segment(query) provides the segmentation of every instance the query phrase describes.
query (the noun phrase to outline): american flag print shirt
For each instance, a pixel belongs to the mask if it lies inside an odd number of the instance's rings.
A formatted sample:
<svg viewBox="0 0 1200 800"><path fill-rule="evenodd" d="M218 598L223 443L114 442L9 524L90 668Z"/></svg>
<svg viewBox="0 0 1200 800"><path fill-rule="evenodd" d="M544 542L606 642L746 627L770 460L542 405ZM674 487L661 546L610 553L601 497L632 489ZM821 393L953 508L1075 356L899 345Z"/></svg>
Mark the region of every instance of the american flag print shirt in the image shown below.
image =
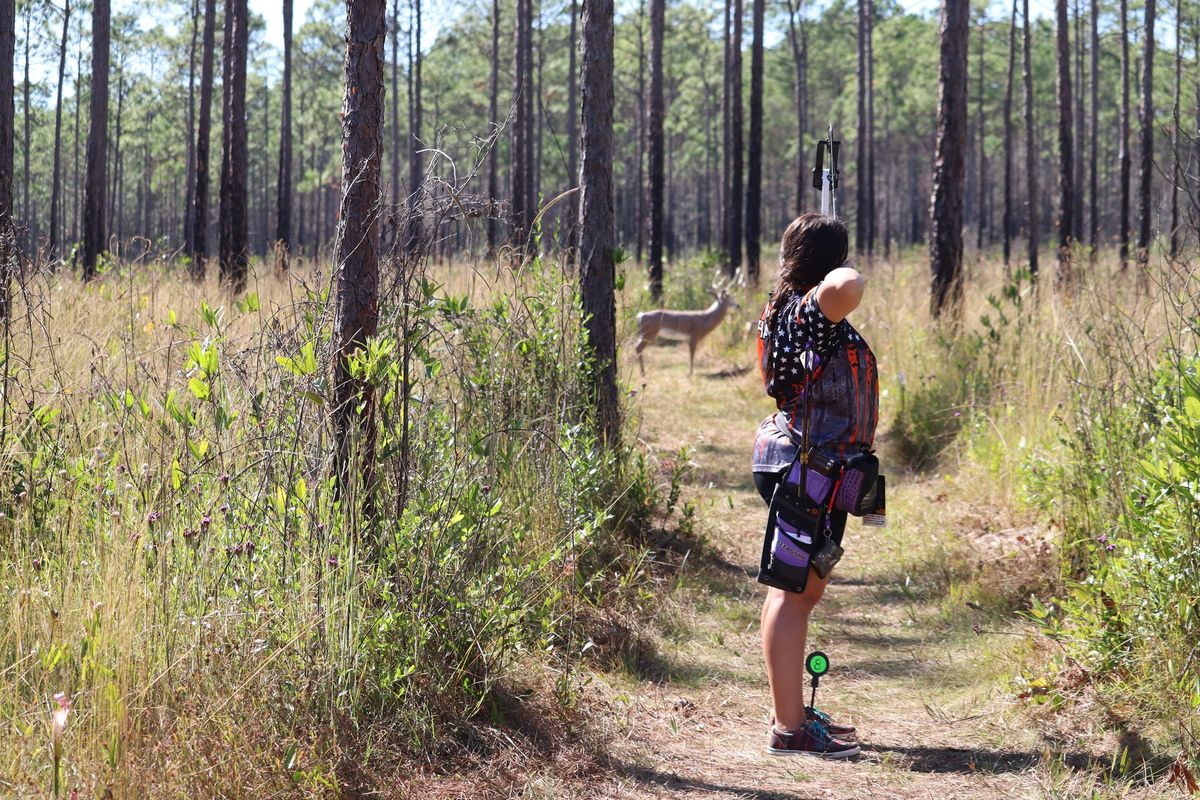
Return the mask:
<svg viewBox="0 0 1200 800"><path fill-rule="evenodd" d="M819 309L815 289L804 295L795 295L787 299L769 325L764 309L758 342L760 368L766 393L775 399L778 411L765 419L757 431L753 457L754 472L776 472L792 464L803 432L806 390L811 392L809 411L809 442L814 449L842 460L857 451L872 448L878 417L878 374L875 356L860 333L845 319L834 324ZM776 420L777 415L791 434L785 436Z"/></svg>

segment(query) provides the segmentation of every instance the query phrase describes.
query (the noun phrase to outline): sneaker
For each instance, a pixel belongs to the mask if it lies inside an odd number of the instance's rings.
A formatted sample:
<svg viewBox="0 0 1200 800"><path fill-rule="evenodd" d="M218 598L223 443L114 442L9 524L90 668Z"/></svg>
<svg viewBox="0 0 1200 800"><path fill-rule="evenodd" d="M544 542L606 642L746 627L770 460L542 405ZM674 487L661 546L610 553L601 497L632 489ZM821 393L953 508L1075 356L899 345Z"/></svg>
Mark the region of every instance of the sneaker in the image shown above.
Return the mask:
<svg viewBox="0 0 1200 800"><path fill-rule="evenodd" d="M830 735L838 739L853 741L857 741L857 732L854 726L841 724L834 722L829 715L811 706L806 706L805 710L807 720L820 722Z"/></svg>
<svg viewBox="0 0 1200 800"><path fill-rule="evenodd" d="M846 742L833 737L819 721L808 721L800 730L793 732L780 732L772 726L768 752L774 755L787 755L802 754L831 759L842 759L857 755L861 750L857 743Z"/></svg>

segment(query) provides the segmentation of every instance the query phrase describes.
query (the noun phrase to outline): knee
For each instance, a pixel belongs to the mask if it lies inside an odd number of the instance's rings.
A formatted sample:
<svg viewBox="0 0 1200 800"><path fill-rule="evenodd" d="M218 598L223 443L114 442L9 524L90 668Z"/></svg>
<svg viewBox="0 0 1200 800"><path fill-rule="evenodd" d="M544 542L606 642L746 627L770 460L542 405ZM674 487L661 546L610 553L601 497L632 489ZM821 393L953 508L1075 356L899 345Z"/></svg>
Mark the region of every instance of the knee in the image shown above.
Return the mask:
<svg viewBox="0 0 1200 800"><path fill-rule="evenodd" d="M820 599L820 595L813 595L807 592L802 594L771 588L766 601L766 606L774 608L778 612L793 615L809 616Z"/></svg>

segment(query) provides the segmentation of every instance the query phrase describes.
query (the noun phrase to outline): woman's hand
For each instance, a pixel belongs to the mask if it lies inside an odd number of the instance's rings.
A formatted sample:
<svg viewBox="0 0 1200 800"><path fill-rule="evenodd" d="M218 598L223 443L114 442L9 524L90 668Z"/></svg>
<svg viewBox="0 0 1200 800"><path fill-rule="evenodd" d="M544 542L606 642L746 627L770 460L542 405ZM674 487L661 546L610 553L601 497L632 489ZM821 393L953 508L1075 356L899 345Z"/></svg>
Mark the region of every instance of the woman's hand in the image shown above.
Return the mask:
<svg viewBox="0 0 1200 800"><path fill-rule="evenodd" d="M862 275L856 270L850 267L840 267L828 273L818 288L816 296L817 303L823 315L831 322L840 322L858 307L863 297L865 281Z"/></svg>

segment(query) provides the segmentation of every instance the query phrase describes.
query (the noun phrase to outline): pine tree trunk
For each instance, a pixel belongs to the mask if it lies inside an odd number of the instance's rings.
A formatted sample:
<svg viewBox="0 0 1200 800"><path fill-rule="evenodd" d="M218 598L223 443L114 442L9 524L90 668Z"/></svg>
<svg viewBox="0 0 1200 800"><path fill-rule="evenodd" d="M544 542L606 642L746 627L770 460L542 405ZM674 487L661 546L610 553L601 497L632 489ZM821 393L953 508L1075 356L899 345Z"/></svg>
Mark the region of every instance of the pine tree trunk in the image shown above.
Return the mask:
<svg viewBox="0 0 1200 800"><path fill-rule="evenodd" d="M1183 170L1180 160L1180 133L1181 117L1180 113L1182 60L1181 39L1182 16L1181 9L1182 0L1176 0L1174 96L1173 100L1171 146L1172 158L1171 215L1169 253L1173 260L1179 252L1179 189L1183 181Z"/></svg>
<svg viewBox="0 0 1200 800"><path fill-rule="evenodd" d="M1033 111L1034 105L1032 82L1032 53L1031 30L1032 24L1029 12L1029 0L1022 0L1023 18L1023 71L1025 126L1025 152L1027 227L1027 255L1028 267L1031 277L1036 280L1038 273L1038 249L1039 227L1038 201L1037 158L1034 133L1035 123Z"/></svg>
<svg viewBox="0 0 1200 800"><path fill-rule="evenodd" d="M649 282L652 301L657 304L662 301L663 279L664 167L664 131L663 42L665 22L665 0L650 0L650 78L648 143L649 147L649 175L648 196L650 231L649 244Z"/></svg>
<svg viewBox="0 0 1200 800"><path fill-rule="evenodd" d="M1014 231L1013 210L1013 150L1014 128L1012 116L1016 45L1016 27L1018 0L1013 0L1010 20L1006 84L1004 102L1004 180L1003 239L1002 250L1006 273L1011 262L1011 244Z"/></svg>
<svg viewBox="0 0 1200 800"><path fill-rule="evenodd" d="M522 253L528 244L532 211L527 206L532 166L528 158L529 144L526 140L528 129L526 117L528 113L527 98L533 91L526 58L526 40L531 38L531 0L516 0L514 24L513 115L511 130L511 191L512 245Z"/></svg>
<svg viewBox="0 0 1200 800"><path fill-rule="evenodd" d="M342 192L337 240L337 288L335 330L337 353L334 384L336 439L338 443L336 472L341 492L349 492L356 482L365 492L368 517L372 508L370 498L374 488L376 427L372 385L352 377L349 361L376 332L378 320L380 226L378 205L381 199L382 132L384 115L384 61L386 0L348 0L345 69L345 88L342 107ZM360 470L357 482L351 474L356 464Z"/></svg>
<svg viewBox="0 0 1200 800"><path fill-rule="evenodd" d="M861 256L866 251L866 200L868 189L865 178L867 174L867 141L869 137L866 105L867 83L867 8L868 0L857 0L857 18L856 115L857 129L856 144L855 209L855 252Z"/></svg>
<svg viewBox="0 0 1200 800"><path fill-rule="evenodd" d="M1131 187L1131 158L1129 149L1130 127L1130 65L1128 31L1128 0L1120 0L1119 10L1120 18L1121 69L1122 77L1121 102L1119 126L1120 198L1119 223L1119 258L1122 271L1127 267L1129 250L1130 233Z"/></svg>
<svg viewBox="0 0 1200 800"><path fill-rule="evenodd" d="M122 51L117 70L118 81L117 92L117 101L115 125L115 138L112 157L113 167L111 185L108 190L107 228L109 234L116 233L118 248L122 239L121 221L117 207L120 194L122 155L121 149L123 126L123 100L125 95L124 76L124 55Z"/></svg>
<svg viewBox="0 0 1200 800"><path fill-rule="evenodd" d="M804 210L807 181L807 154L806 150L807 132L807 82L806 78L807 60L807 38L802 21L799 33L796 25L797 5L796 0L787 0L789 16L789 34L792 50L795 74L794 79L794 98L797 123L796 154L796 166L795 211L797 215Z"/></svg>
<svg viewBox="0 0 1200 800"><path fill-rule="evenodd" d="M109 92L109 67L110 11L109 0L94 0L92 15L92 64L83 221L82 274L85 281L96 278L98 259L106 246L106 188L107 124Z"/></svg>
<svg viewBox="0 0 1200 800"><path fill-rule="evenodd" d="M31 25L33 9L33 2L27 2L25 12L24 63L23 100L23 124L24 128L23 145L23 177L22 214L27 232L22 236L25 240L25 251L31 256L36 255L36 243L33 237L36 226L35 217L30 204L30 171L31 129L31 107L30 94L31 88L30 71Z"/></svg>
<svg viewBox="0 0 1200 800"><path fill-rule="evenodd" d="M247 230L248 224L247 199L248 148L246 110L246 83L248 32L247 0L229 0L226 10L224 45L223 95L223 141L220 192L220 246L219 250L221 282L238 294L245 289L248 270Z"/></svg>
<svg viewBox="0 0 1200 800"><path fill-rule="evenodd" d="M741 200L743 196L743 123L742 80L743 0L733 0L731 53L732 82L728 89L732 94L730 155L731 165L731 178L728 197L729 207L729 232L728 239L730 246L728 275L733 278L742 265L742 209Z"/></svg>
<svg viewBox="0 0 1200 800"><path fill-rule="evenodd" d="M500 124L498 117L499 89L499 60L500 38L500 0L493 0L492 19L492 41L489 109L489 121L497 132ZM498 155L499 143L498 138L493 141L488 154L488 195L489 211L486 223L488 255L494 256L497 245L496 216L492 208L499 195ZM398 114L393 110L394 126L398 130ZM575 105L572 99L571 106L573 117ZM395 68L392 75L395 84ZM394 98L393 109L396 107Z"/></svg>
<svg viewBox="0 0 1200 800"><path fill-rule="evenodd" d="M874 21L874 0L868 0L866 24L866 68L867 72L866 93L867 133L865 175L867 189L866 196L866 204L864 210L866 218L866 252L868 256L873 256L876 224L875 209L876 184L875 179L875 142L874 89L873 27Z"/></svg>
<svg viewBox="0 0 1200 800"><path fill-rule="evenodd" d="M752 0L752 38L750 116L747 187L746 196L746 224L745 237L747 264L747 277L751 285L757 285L758 280L762 229L761 221L762 208L763 81L765 0Z"/></svg>
<svg viewBox="0 0 1200 800"><path fill-rule="evenodd" d="M292 214L292 173L293 153L292 130L292 50L293 0L283 0L283 55L284 59L280 119L280 137L277 188L277 221L275 239L283 257L277 261L277 267L284 269L288 267L288 257L292 244L291 218Z"/></svg>
<svg viewBox="0 0 1200 800"><path fill-rule="evenodd" d="M1073 140L1073 96L1071 86L1071 69L1068 20L1066 0L1056 0L1056 33L1059 159L1059 181L1060 195L1058 251L1058 281L1061 285L1071 281L1071 264L1074 235L1074 163Z"/></svg>
<svg viewBox="0 0 1200 800"><path fill-rule="evenodd" d="M1145 0L1144 46L1141 109L1140 113L1141 133L1139 189L1140 211L1140 222L1136 256L1140 266L1144 267L1148 264L1152 222L1151 183L1153 164L1154 105L1153 100L1153 70L1155 39L1154 35L1156 0Z"/></svg>
<svg viewBox="0 0 1200 800"><path fill-rule="evenodd" d="M1098 16L1098 0L1091 0L1090 24L1091 28L1090 63L1090 120L1089 131L1090 135L1089 148L1089 201L1090 207L1088 240L1093 258L1099 244L1099 201L1098 178L1099 166L1098 151L1099 129L1099 56L1100 46Z"/></svg>
<svg viewBox="0 0 1200 800"><path fill-rule="evenodd" d="M593 397L596 423L601 440L608 448L617 448L620 437L620 419L616 378L616 347L613 191L613 0L583 0L581 47L581 113L580 230L581 301L584 318L584 332L593 357Z"/></svg>
<svg viewBox="0 0 1200 800"><path fill-rule="evenodd" d="M568 188L576 189L578 185L578 84L577 64L578 38L577 34L578 4L577 0L570 0L570 10L568 72L567 147L567 174ZM568 263L574 263L576 254L578 213L579 203L578 192L571 194L566 217L566 246Z"/></svg>
<svg viewBox="0 0 1200 800"><path fill-rule="evenodd" d="M13 208L14 128L15 109L14 100L14 66L16 39L16 23L15 0L0 0L0 323L7 328L10 316L9 306L11 278L16 257L14 237L15 231ZM105 1L98 0L97 5Z"/></svg>
<svg viewBox="0 0 1200 800"><path fill-rule="evenodd" d="M190 229L191 240L187 248L191 261L191 273L194 280L203 281L206 271L207 245L211 113L214 76L215 22L215 0L205 0L205 14L202 46L200 100L195 155L195 197L192 205L194 215Z"/></svg>
<svg viewBox="0 0 1200 800"><path fill-rule="evenodd" d="M55 110L55 125L50 214L50 228L47 254L51 267L55 268L59 260L61 187L60 175L61 163L61 135L66 53L71 11L70 0L65 0L62 33L60 47L58 77Z"/></svg>
<svg viewBox="0 0 1200 800"><path fill-rule="evenodd" d="M407 251L414 254L421 245L423 223L422 216L424 204L424 172L421 137L422 133L422 54L421 45L422 7L421 0L412 0L413 26L410 48L410 81L409 118L409 195ZM523 0L527 5L531 0Z"/></svg>
<svg viewBox="0 0 1200 800"><path fill-rule="evenodd" d="M978 142L978 175L977 190L978 196L976 242L976 249L981 255L984 244L984 236L987 225L986 179L986 167L985 144L986 135L984 113L985 79L984 81L985 64L984 60L985 48L986 17L980 20L978 64L977 132Z"/></svg>
<svg viewBox="0 0 1200 800"><path fill-rule="evenodd" d="M193 223L193 212L195 177L196 106L195 89L196 50L200 27L199 18L199 0L192 0L191 22L192 26L189 53L188 92L188 125L187 134L188 138L186 152L185 207L183 219L183 239L185 253L192 240L191 227Z"/></svg>
<svg viewBox="0 0 1200 800"><path fill-rule="evenodd" d="M937 131L930 219L930 247L932 274L931 293L931 315L937 319L945 310L956 317L961 308L963 243L962 238L965 162L964 148L968 115L967 98L968 43L970 6L969 0L943 0L940 22L940 47Z"/></svg>
<svg viewBox="0 0 1200 800"><path fill-rule="evenodd" d="M634 215L636 246L636 262L642 264L646 226L646 185L644 173L648 136L648 130L646 122L646 108L648 101L645 79L645 67L646 59L644 37L645 0L639 0L637 25L638 37L638 94L636 124L637 149L636 154L637 162L635 174L636 186L634 197L635 208Z"/></svg>

